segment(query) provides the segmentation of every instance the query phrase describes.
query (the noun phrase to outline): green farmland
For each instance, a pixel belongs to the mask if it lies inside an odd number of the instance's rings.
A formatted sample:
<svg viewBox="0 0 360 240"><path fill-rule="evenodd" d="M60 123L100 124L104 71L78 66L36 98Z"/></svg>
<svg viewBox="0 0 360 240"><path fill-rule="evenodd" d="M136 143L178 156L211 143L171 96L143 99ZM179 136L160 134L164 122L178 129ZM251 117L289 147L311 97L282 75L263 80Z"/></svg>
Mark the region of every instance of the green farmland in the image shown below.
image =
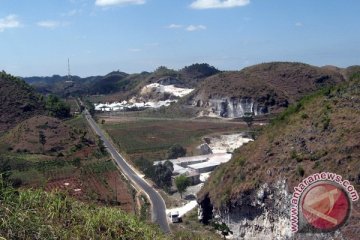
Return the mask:
<svg viewBox="0 0 360 240"><path fill-rule="evenodd" d="M210 134L234 132L240 132L246 128L238 123L222 122L188 121L174 120L139 120L137 121L132 121L116 123L105 123L103 127L118 146L121 151L126 153L130 157L131 161L141 157L151 160L158 160L166 158L166 152L173 144L179 144L187 148L188 155L192 155L197 145L201 143L203 137Z"/></svg>

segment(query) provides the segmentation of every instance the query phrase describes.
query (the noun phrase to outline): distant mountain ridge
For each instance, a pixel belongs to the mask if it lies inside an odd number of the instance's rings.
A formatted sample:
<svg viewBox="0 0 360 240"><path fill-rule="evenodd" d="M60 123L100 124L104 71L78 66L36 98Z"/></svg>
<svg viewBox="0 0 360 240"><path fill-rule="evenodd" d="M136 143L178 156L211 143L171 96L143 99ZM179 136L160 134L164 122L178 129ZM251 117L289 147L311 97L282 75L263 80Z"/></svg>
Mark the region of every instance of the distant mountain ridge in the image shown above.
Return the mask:
<svg viewBox="0 0 360 240"><path fill-rule="evenodd" d="M333 66L318 67L302 63L292 62L270 62L247 67L239 71L221 71L206 63L190 65L179 70L170 69L164 66L160 66L153 72L143 72L136 74L129 74L118 71L112 72L104 76L97 76L84 78L72 77L69 83L67 76L61 77L57 75L43 78L34 77L25 79L41 93L53 93L61 96L96 95L95 102L120 102L125 100L138 99L145 102L149 100L154 101L172 100L173 96L156 91L150 92L145 96L143 89L150 84L173 85L181 88L196 89L190 94L182 98L178 104L188 107L192 107L197 116L210 116L230 118L238 118L250 112L255 115L274 114L279 113L301 98L325 86L331 86L346 80L351 73L357 70L360 66L354 66L347 68L340 68Z"/></svg>
<svg viewBox="0 0 360 240"><path fill-rule="evenodd" d="M45 94L50 93L65 97L72 95L74 96L81 95L94 95L98 94L113 95L116 97L125 98L132 94L135 94L142 90L140 89L147 84L158 82L166 84L173 84L185 87L194 87L205 78L219 72L216 68L204 63L202 64L195 64L185 67L178 71L161 66L152 73L147 72L143 72L136 74L129 74L118 71L114 71L104 76L92 76L83 78L76 76L71 76L70 80L67 76L54 75L50 77L27 77L23 78L26 82L30 84L40 92Z"/></svg>

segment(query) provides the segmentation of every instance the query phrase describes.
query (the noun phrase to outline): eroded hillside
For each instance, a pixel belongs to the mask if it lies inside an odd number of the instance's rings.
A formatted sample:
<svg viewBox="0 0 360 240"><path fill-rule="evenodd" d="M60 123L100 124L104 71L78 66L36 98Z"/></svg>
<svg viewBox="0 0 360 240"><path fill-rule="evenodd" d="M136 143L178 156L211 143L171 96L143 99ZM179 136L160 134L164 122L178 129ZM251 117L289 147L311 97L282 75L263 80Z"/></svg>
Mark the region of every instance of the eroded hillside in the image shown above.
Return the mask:
<svg viewBox="0 0 360 240"><path fill-rule="evenodd" d="M211 217L213 207L215 214L219 214L230 226L238 238L261 238L267 236L272 238L291 239L295 237L291 234L289 217L290 201L289 197L293 191L293 187L311 174L324 171L333 172L341 175L352 183L359 192L360 188L360 74L354 74L350 81L304 98L299 102L293 105L261 133L257 140L237 150L231 161L216 169L198 196L205 218ZM353 204L353 214L348 223L337 233L345 239L354 239L355 234L354 229L358 228L360 206L358 201ZM315 236L308 236L294 235L300 239L314 239ZM330 234L316 237L330 239L334 236Z"/></svg>
<svg viewBox="0 0 360 240"><path fill-rule="evenodd" d="M291 104L297 101L302 97L311 93L325 86L330 86L340 82L344 81L344 77L337 71L315 67L310 65L299 63L273 62L252 66L236 72L223 72L207 78L189 98L188 103L198 107L203 110L201 115L215 115L225 117L242 117L244 113L251 112L257 115L261 115L271 113L277 113L283 110Z"/></svg>

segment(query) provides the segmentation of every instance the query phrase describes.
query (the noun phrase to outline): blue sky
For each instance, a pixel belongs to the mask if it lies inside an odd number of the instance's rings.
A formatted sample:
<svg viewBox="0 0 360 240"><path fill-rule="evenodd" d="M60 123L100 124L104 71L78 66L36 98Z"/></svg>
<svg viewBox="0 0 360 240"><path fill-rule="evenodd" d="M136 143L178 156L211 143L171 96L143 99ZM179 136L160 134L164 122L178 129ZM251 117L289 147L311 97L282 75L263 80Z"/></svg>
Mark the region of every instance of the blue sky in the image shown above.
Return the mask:
<svg viewBox="0 0 360 240"><path fill-rule="evenodd" d="M246 66L269 61L298 61L320 66L329 64L343 67L360 63L360 1L354 0L186 0L0 0L0 69L19 76L41 76L57 74L67 75L67 59L70 58L72 74L81 76L102 75L114 70L120 70L130 73L153 70L162 65L176 69L198 62L206 62L222 70L238 70Z"/></svg>

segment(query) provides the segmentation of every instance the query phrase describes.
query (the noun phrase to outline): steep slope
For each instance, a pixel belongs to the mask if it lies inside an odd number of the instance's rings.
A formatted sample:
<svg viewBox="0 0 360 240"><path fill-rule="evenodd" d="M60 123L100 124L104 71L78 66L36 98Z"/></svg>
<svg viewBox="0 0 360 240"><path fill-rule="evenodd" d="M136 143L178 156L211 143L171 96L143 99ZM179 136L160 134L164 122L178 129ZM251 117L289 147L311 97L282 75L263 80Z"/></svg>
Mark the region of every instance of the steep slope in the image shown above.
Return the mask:
<svg viewBox="0 0 360 240"><path fill-rule="evenodd" d="M360 187L360 73L353 75L351 81L305 98L298 103L293 105L268 127L264 130L257 140L237 150L231 161L217 169L213 173L198 196L203 212L204 220L208 220L214 207L214 214L219 214L229 225L238 238L255 238L260 239L266 237L273 239L328 239L334 238L332 234L316 235L292 235L290 228L290 199L294 186L300 183L305 177L318 172L332 172L342 175L344 179L348 179L358 192ZM359 201L353 204L353 214L349 221L337 234L340 239L355 239L356 234L353 230L359 227L360 213L360 206Z"/></svg>
<svg viewBox="0 0 360 240"><path fill-rule="evenodd" d="M156 226L140 221L134 216L128 215L117 208L111 207L102 207L78 202L59 192L55 193L48 193L41 190L24 190L16 191L12 189L4 187L1 181L0 188L0 215L2 219L0 231L0 238L4 237L7 239L140 239L168 239Z"/></svg>
<svg viewBox="0 0 360 240"><path fill-rule="evenodd" d="M23 81L8 74L4 72L0 72L0 133L14 126L20 122L31 117L36 115L45 113L45 103L41 95L35 93L34 89L27 84Z"/></svg>
<svg viewBox="0 0 360 240"><path fill-rule="evenodd" d="M196 92L188 99L188 103L203 109L203 115L209 115L214 114L218 116L227 117L241 117L247 112L252 112L256 115L279 112L302 97L322 87L332 85L344 81L343 76L336 71L316 67L299 63L275 62L256 65L237 72L223 72L208 78L203 82Z"/></svg>

